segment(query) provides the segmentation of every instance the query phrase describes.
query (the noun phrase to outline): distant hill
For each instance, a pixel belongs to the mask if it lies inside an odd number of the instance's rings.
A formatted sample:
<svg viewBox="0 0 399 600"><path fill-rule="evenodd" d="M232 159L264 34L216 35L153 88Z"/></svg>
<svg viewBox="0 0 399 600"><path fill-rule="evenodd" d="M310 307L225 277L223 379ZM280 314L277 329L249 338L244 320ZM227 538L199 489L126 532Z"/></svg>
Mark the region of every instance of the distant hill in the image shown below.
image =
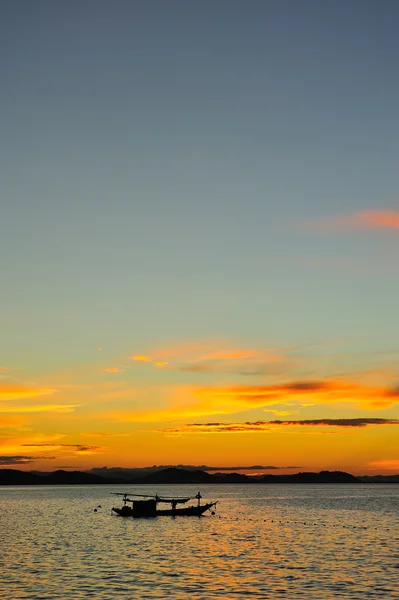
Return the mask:
<svg viewBox="0 0 399 600"><path fill-rule="evenodd" d="M360 476L359 479L364 483L399 483L399 474L395 475L391 475L385 476L380 475L372 476Z"/></svg>
<svg viewBox="0 0 399 600"><path fill-rule="evenodd" d="M236 478L247 477L242 474L234 473L235 470L239 471L244 470L257 472L271 468L278 470L276 467L265 467L256 465L248 467L231 467L231 468L202 465L198 466L190 465L155 465L143 468L105 467L95 467L86 472L106 478L112 477L129 481L146 477L155 473L169 469L178 469L186 471L202 471L223 477L229 478L233 474Z"/></svg>
<svg viewBox="0 0 399 600"><path fill-rule="evenodd" d="M126 469L127 473L121 474L122 469L110 469L104 471L111 473L111 478L90 472L58 470L50 473L40 472L29 472L12 469L0 469L0 485L79 485L150 484L154 485L163 484L209 484L232 483L303 484L388 483L399 483L399 475L385 476L368 476L356 477L346 472L334 471L322 471L318 473L307 472L285 475L247 475L236 473L219 473L211 474L200 469L186 469L173 467L152 470L142 469L136 470ZM120 477L115 476L118 471Z"/></svg>
<svg viewBox="0 0 399 600"><path fill-rule="evenodd" d="M198 467L176 465L155 466L140 468L133 468L113 467L109 468L105 467L99 467L90 469L87 473L103 477L107 479L112 478L120 479L130 481L146 477L151 474L171 468L183 469L187 471L206 470Z"/></svg>
<svg viewBox="0 0 399 600"><path fill-rule="evenodd" d="M126 483L124 480L111 478L107 479L84 472L76 471L69 471L59 470L48 473L43 472L39 473L37 472L33 473L11 469L4 469L0 471L0 485L65 485L88 484L113 484Z"/></svg>
<svg viewBox="0 0 399 600"><path fill-rule="evenodd" d="M42 477L39 475L27 472L11 469L2 469L0 472L0 485L40 485L42 482Z"/></svg>
<svg viewBox="0 0 399 600"><path fill-rule="evenodd" d="M51 473L42 478L45 479L47 485L55 485L59 484L63 485L90 484L119 483L124 483L123 480L115 478L106 478L86 472L58 470Z"/></svg>
<svg viewBox="0 0 399 600"><path fill-rule="evenodd" d="M134 483L139 484L185 484L193 483L197 484L210 483L214 483L215 479L213 475L201 470L192 471L178 468L171 467L165 469L134 480Z"/></svg>
<svg viewBox="0 0 399 600"><path fill-rule="evenodd" d="M291 483L308 484L315 483L320 484L343 483L362 483L357 477L345 472L335 471L322 471L318 473L304 472L295 474L283 475L266 475L261 477L260 481L264 483Z"/></svg>

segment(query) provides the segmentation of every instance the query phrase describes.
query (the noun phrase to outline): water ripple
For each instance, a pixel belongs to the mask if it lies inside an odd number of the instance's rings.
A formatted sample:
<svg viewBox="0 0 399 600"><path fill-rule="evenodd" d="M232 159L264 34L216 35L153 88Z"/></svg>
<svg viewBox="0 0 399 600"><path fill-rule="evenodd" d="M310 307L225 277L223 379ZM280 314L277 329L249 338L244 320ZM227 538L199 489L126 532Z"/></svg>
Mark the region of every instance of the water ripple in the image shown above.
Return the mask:
<svg viewBox="0 0 399 600"><path fill-rule="evenodd" d="M141 520L122 519L111 515L109 508L92 510L100 504L104 507L112 506L111 487L0 488L0 589L4 600L94 598L98 600L144 598L232 598L347 599L398 598L396 587L399 565L397 542L399 538L399 487L387 486L247 486L203 486L202 496L221 500L217 515L203 518L164 518ZM161 491L168 495L195 494L198 490L169 486Z"/></svg>

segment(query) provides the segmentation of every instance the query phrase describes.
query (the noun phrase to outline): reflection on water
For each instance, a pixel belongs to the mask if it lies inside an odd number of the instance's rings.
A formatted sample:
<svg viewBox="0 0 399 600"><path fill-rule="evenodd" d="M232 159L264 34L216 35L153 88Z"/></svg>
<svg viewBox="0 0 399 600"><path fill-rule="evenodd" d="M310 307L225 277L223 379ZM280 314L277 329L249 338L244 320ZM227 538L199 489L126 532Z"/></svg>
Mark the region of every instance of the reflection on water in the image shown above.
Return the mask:
<svg viewBox="0 0 399 600"><path fill-rule="evenodd" d="M289 599L372 598L398 598L399 562L399 486L389 485L340 486L256 485L200 486L204 498L220 500L215 516L145 519L140 520L124 519L110 514L116 498L109 494L122 488L101 486L0 488L0 597L6 600L63 598L67 599L198 598L285 598ZM167 495L195 495L199 489L188 486L135 486L137 491Z"/></svg>

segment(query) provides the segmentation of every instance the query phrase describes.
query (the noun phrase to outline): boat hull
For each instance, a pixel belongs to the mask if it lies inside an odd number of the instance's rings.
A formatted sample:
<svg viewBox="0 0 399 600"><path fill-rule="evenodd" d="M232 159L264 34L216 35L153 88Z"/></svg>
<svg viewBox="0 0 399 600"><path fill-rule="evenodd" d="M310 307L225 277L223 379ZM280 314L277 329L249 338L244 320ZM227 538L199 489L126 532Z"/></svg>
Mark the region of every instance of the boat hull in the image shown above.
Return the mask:
<svg viewBox="0 0 399 600"><path fill-rule="evenodd" d="M217 502L213 502L198 506L193 506L181 508L169 509L160 509L156 510L155 515L151 515L154 517L161 516L201 516L208 510L215 506L216 506ZM112 508L112 511L119 516L126 517L141 518L145 516L141 514L136 514L132 507L124 506L121 508Z"/></svg>

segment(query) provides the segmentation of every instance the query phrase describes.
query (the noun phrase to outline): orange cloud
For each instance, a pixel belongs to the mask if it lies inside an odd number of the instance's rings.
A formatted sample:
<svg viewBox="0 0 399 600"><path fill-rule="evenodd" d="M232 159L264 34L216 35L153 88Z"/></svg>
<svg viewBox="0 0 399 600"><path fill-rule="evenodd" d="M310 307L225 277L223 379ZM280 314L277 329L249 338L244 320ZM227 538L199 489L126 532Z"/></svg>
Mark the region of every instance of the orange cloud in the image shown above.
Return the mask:
<svg viewBox="0 0 399 600"><path fill-rule="evenodd" d="M174 359L178 362L191 362L225 361L251 359L260 359L267 360L271 362L280 360L280 356L273 350L268 349L250 348L238 348L233 346L230 342L222 341L203 341L173 346L166 348L157 350L156 354L169 359Z"/></svg>
<svg viewBox="0 0 399 600"><path fill-rule="evenodd" d="M235 347L230 342L222 341L199 341L162 348L155 349L151 352L151 356L144 355L132 356L129 360L152 362L156 367L167 366L168 370L172 369L202 374L211 373L232 373L244 375L256 375L274 372L276 363L285 363L287 358L280 353L272 349L246 348ZM281 370L281 366L277 369Z"/></svg>
<svg viewBox="0 0 399 600"><path fill-rule="evenodd" d="M399 419L370 418L350 418L348 419L310 419L281 421L281 420L245 422L237 423L231 422L220 422L198 423L187 424L176 428L167 428L160 430L165 433L184 434L209 433L235 433L262 432L274 430L275 428L295 426L310 427L323 427L352 428L363 428L373 426L390 425L399 426Z"/></svg>
<svg viewBox="0 0 399 600"><path fill-rule="evenodd" d="M41 387L33 386L11 383L0 383L0 401L4 400L9 401L9 400L26 399L32 398L40 396L51 395L57 392L58 390L50 388Z"/></svg>
<svg viewBox="0 0 399 600"><path fill-rule="evenodd" d="M399 393L397 389L390 390L354 383L340 378L334 379L307 381L295 381L277 385L261 386L253 386L243 385L228 387L201 388L197 393L205 399L209 398L213 404L226 405L232 409L235 404L241 407L261 407L268 404L274 404L283 402L301 400L305 398L312 404L353 403L363 408L378 408L391 406L399 402Z"/></svg>
<svg viewBox="0 0 399 600"><path fill-rule="evenodd" d="M32 443L23 443L20 447L27 448L38 448L42 451L67 450L79 454L90 454L98 452L104 449L100 446L89 445L75 444L66 444Z"/></svg>
<svg viewBox="0 0 399 600"><path fill-rule="evenodd" d="M0 366L0 371L6 372L10 369L9 368L4 366Z"/></svg>
<svg viewBox="0 0 399 600"><path fill-rule="evenodd" d="M296 414L300 411L290 411L278 410L268 409L264 409L264 412L270 413L275 415L278 416L287 416L295 414Z"/></svg>
<svg viewBox="0 0 399 600"><path fill-rule="evenodd" d="M265 356L265 352L258 350L254 350L244 349L245 350L236 349L238 350L230 349L223 350L207 353L199 357L199 360L205 361L220 360L236 360L252 358L264 358L270 361L275 361L280 359L276 356L271 355Z"/></svg>
<svg viewBox="0 0 399 600"><path fill-rule="evenodd" d="M355 213L351 215L338 217L329 218L308 223L309 227L322 230L343 231L381 229L399 229L399 210L370 210Z"/></svg>
<svg viewBox="0 0 399 600"><path fill-rule="evenodd" d="M48 404L34 405L17 406L13 405L0 405L0 413L26 413L47 412L68 413L73 411L78 405Z"/></svg>
<svg viewBox="0 0 399 600"><path fill-rule="evenodd" d="M279 404L289 404L296 407L328 404L333 405L354 405L358 408L372 410L383 407L391 406L399 403L399 391L395 389L391 390L354 383L343 379L328 379L330 380L296 381L273 385L247 385L206 387L192 386L181 386L170 388L163 404L151 410L143 410L139 408L129 411L114 411L106 413L105 417L128 422L157 422L186 419L205 416L234 414L243 411Z"/></svg>
<svg viewBox="0 0 399 600"><path fill-rule="evenodd" d="M23 437L19 437L3 440L0 439L0 449L3 461L1 464L22 464L43 459L50 460L72 456L78 457L96 454L105 450L103 446L84 444L64 443L57 440L66 436L60 434L47 435L39 434L32 434Z"/></svg>
<svg viewBox="0 0 399 600"><path fill-rule="evenodd" d="M122 369L115 367L112 367L108 368L104 368L103 371L106 372L110 373L115 374L123 372L123 369Z"/></svg>
<svg viewBox="0 0 399 600"><path fill-rule="evenodd" d="M30 428L24 428L17 431L21 435L13 440L19 445L11 447L13 449L22 447L24 443L28 444L33 444L34 446L41 445L51 445L55 442L65 437L65 435L57 433L49 435L42 434L33 432Z"/></svg>
<svg viewBox="0 0 399 600"><path fill-rule="evenodd" d="M37 462L38 459L43 460L51 460L56 457L34 456L35 457L29 456L25 456L19 455L15 456L0 456L0 466L5 467L11 467L17 465L26 465L32 463Z"/></svg>

